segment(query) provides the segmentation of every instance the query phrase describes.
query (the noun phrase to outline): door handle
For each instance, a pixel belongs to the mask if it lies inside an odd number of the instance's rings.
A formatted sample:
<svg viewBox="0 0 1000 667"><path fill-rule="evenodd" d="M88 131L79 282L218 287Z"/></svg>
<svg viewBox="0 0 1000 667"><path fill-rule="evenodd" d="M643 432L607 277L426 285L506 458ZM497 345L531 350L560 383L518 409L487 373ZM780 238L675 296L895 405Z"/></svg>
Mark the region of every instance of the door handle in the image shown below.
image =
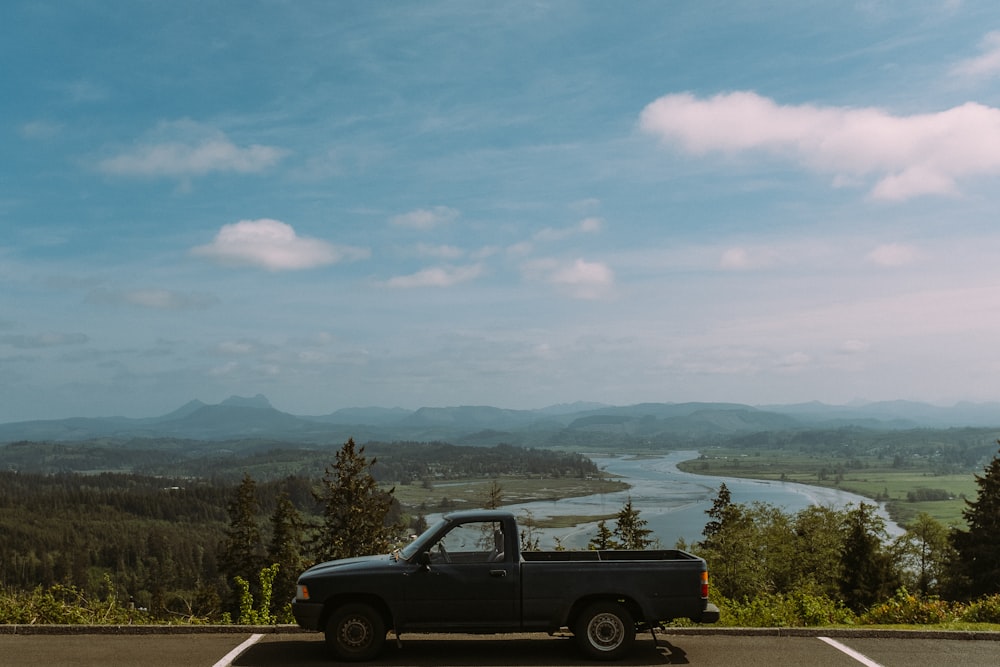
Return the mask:
<svg viewBox="0 0 1000 667"><path fill-rule="evenodd" d="M490 577L506 577L507 573L506 569L494 569L490 571Z"/></svg>

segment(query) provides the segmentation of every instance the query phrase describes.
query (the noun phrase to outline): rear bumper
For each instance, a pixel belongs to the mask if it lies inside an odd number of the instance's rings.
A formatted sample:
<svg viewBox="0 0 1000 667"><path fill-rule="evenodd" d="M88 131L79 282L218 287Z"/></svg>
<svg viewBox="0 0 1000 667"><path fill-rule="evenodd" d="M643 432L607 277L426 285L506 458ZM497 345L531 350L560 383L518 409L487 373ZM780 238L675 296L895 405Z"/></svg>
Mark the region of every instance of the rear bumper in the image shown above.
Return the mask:
<svg viewBox="0 0 1000 667"><path fill-rule="evenodd" d="M706 603L706 606L702 613L701 617L698 619L693 619L700 623L714 623L718 621L720 617L720 612L717 606L712 603Z"/></svg>
<svg viewBox="0 0 1000 667"><path fill-rule="evenodd" d="M322 630L319 626L323 608L323 604L294 600L291 605L293 615L298 625L303 629L317 631Z"/></svg>

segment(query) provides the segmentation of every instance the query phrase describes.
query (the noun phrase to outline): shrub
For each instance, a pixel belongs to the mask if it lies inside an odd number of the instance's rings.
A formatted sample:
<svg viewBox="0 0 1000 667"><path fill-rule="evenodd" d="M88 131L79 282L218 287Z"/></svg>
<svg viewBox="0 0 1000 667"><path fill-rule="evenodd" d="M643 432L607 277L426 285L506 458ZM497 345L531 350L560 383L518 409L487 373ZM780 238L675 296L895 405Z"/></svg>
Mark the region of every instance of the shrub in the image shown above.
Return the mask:
<svg viewBox="0 0 1000 667"><path fill-rule="evenodd" d="M971 602L963 609L960 615L960 620L968 622L993 623L1000 623L1000 594L994 594Z"/></svg>
<svg viewBox="0 0 1000 667"><path fill-rule="evenodd" d="M866 624L914 624L923 625L945 623L955 619L955 611L950 604L935 597L921 597L910 593L904 588L900 588L892 598L873 606L861 616L861 623Z"/></svg>
<svg viewBox="0 0 1000 667"><path fill-rule="evenodd" d="M720 625L750 627L799 627L852 624L856 622L854 614L841 603L825 596L801 592L795 592L788 594L763 594L743 602L734 601L723 598L719 600L721 614Z"/></svg>

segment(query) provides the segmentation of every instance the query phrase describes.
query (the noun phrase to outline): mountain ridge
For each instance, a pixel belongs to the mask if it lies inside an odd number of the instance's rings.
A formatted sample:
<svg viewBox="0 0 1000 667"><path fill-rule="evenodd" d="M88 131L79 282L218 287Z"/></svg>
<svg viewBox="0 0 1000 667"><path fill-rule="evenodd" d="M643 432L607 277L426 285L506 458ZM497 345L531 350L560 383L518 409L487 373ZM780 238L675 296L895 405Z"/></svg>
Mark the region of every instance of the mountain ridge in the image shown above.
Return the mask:
<svg viewBox="0 0 1000 667"><path fill-rule="evenodd" d="M681 439L762 431L855 426L885 430L931 427L1000 427L1000 403L959 403L949 408L911 401L888 401L838 406L815 402L758 406L723 402L643 403L621 406L581 402L528 410L476 405L411 409L375 407L343 408L324 415L296 415L276 409L262 393L250 397L232 396L215 405L195 399L159 417L79 417L0 423L0 443L37 440L69 442L101 437L166 437L217 440L240 438L275 438L307 442L346 440L349 436L359 440L468 441L480 444L511 444L532 445L572 442L587 435L653 438L673 437Z"/></svg>

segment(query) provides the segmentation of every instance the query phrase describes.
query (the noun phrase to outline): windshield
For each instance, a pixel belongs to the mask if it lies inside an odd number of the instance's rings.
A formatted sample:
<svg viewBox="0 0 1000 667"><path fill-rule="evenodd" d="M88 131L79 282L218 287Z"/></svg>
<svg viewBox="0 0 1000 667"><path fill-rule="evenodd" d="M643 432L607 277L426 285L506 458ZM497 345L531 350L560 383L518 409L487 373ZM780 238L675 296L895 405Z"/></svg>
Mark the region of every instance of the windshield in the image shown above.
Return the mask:
<svg viewBox="0 0 1000 667"><path fill-rule="evenodd" d="M415 538L412 542L399 551L403 559L409 560L423 548L425 547L432 537L440 531L448 522L443 519L436 523L419 536Z"/></svg>

